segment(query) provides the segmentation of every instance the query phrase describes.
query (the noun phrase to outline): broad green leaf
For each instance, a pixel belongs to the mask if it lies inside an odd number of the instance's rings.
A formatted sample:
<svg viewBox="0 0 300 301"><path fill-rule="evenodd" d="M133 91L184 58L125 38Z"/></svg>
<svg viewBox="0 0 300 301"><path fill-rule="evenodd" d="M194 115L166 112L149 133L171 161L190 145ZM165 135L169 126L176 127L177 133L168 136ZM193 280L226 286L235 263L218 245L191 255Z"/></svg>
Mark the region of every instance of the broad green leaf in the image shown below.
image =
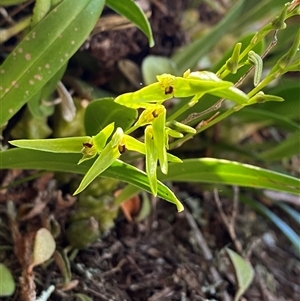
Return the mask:
<svg viewBox="0 0 300 301"><path fill-rule="evenodd" d="M284 174L254 166L233 161L210 158L202 158L200 159L193 159L183 160L183 163L179 164L169 164L169 170L167 176L158 171L158 178L161 180L184 182L198 182L216 184L235 185L244 187L248 187L288 192L300 195L300 180L296 178Z"/></svg>
<svg viewBox="0 0 300 301"><path fill-rule="evenodd" d="M154 46L154 40L152 34L151 28L148 20L144 13L138 5L132 0L106 0L106 5L112 9L116 12L125 17L133 23L141 30L145 33L144 34L148 37L150 47Z"/></svg>
<svg viewBox="0 0 300 301"><path fill-rule="evenodd" d="M56 88L58 83L61 79L66 69L67 65L66 63L62 68L60 68L58 72L44 85L42 89L31 98L28 101L28 107L33 115L38 118L51 115L52 112L53 114L54 109L54 105L49 107L49 106L42 105L41 100L46 99L48 98L50 94L54 92Z"/></svg>
<svg viewBox="0 0 300 301"><path fill-rule="evenodd" d="M222 37L230 28L234 23L234 22L239 15L242 7L245 1L240 0L231 8L225 16L209 33L202 37L194 41L187 46L182 48L173 55L172 60L174 60L177 65L179 74L183 73L186 69L195 67L199 59L205 56L210 50Z"/></svg>
<svg viewBox="0 0 300 301"><path fill-rule="evenodd" d="M239 299L244 293L246 291L253 280L254 276L254 270L251 264L235 252L227 248L226 247L226 251L229 258L234 268L236 276L237 283L238 285L238 289L233 300L238 301Z"/></svg>
<svg viewBox="0 0 300 301"><path fill-rule="evenodd" d="M59 153L81 153L82 148L84 143L89 143L92 137L86 136L81 137L71 137L65 138L43 139L33 139L15 140L8 142L11 144L18 147L23 148L42 151L46 152Z"/></svg>
<svg viewBox="0 0 300 301"><path fill-rule="evenodd" d="M260 156L263 160L270 161L281 160L284 158L289 158L295 155L299 155L300 149L300 134L299 130L298 130L281 142L272 148L260 154Z"/></svg>
<svg viewBox="0 0 300 301"><path fill-rule="evenodd" d="M74 0L64 0L59 4L42 20L31 30L6 59L0 68L0 81L1 85L0 92L1 111L0 120L0 126L2 126L31 98L41 89L68 60L82 44L92 29L102 11L105 1L103 0L84 0L78 1L74 4Z"/></svg>
<svg viewBox="0 0 300 301"><path fill-rule="evenodd" d="M113 98L103 98L101 99L93 100L86 108L84 121L86 133L89 135L94 135L98 133L102 129L110 123L115 121L115 127L121 127L124 131L130 127L134 122L137 117L137 110L123 106L114 102Z"/></svg>
<svg viewBox="0 0 300 301"><path fill-rule="evenodd" d="M56 246L55 242L50 232L45 228L41 228L36 232L34 241L32 258L31 267L33 267L41 264L48 260L53 254L55 250Z"/></svg>
<svg viewBox="0 0 300 301"><path fill-rule="evenodd" d="M4 264L0 263L0 297L5 297L10 296L14 293L15 289L15 283L12 275L10 271Z"/></svg>
<svg viewBox="0 0 300 301"><path fill-rule="evenodd" d="M55 171L68 172L72 173L85 174L91 166L94 160L87 161L80 165L76 163L80 160L81 154L58 154L26 149L12 149L0 152L0 169L11 169L15 168L24 169L31 169ZM149 192L151 192L148 178L146 173L132 166L121 161L117 160L107 169L100 176L117 179L131 184ZM178 211L183 211L183 206L170 189L159 180L157 186L158 184L157 194L159 197L176 205Z"/></svg>
<svg viewBox="0 0 300 301"><path fill-rule="evenodd" d="M145 85L148 85L153 83L156 82L156 76L159 74L167 73L174 74L178 74L175 62L174 62L169 58L161 56L151 55L149 55L143 60L141 69Z"/></svg>

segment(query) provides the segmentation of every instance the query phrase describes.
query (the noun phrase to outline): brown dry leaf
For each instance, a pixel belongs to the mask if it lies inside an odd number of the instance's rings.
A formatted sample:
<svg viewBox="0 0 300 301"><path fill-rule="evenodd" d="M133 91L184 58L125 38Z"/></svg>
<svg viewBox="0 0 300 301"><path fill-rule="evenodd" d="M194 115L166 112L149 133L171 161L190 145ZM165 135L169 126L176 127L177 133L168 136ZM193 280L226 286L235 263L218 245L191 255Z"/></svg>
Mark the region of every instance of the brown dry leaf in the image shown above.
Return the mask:
<svg viewBox="0 0 300 301"><path fill-rule="evenodd" d="M132 222L133 221L132 217L136 215L139 211L141 206L141 202L139 197L140 196L136 195L134 196L123 202L122 202L120 206L123 213L125 217L128 222ZM119 190L115 192L115 196L116 196L122 191L120 190Z"/></svg>

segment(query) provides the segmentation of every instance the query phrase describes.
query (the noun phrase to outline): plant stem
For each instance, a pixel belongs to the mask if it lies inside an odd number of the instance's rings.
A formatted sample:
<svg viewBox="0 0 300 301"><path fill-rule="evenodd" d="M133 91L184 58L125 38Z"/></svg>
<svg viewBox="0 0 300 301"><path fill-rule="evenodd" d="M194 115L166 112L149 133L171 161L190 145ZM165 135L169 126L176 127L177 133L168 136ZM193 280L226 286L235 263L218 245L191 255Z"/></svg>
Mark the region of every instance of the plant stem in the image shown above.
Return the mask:
<svg viewBox="0 0 300 301"><path fill-rule="evenodd" d="M31 20L31 16L30 16L28 17L27 17L10 27L6 29L1 29L0 32L0 43L3 43L8 40L13 36L17 34L26 28L30 24Z"/></svg>

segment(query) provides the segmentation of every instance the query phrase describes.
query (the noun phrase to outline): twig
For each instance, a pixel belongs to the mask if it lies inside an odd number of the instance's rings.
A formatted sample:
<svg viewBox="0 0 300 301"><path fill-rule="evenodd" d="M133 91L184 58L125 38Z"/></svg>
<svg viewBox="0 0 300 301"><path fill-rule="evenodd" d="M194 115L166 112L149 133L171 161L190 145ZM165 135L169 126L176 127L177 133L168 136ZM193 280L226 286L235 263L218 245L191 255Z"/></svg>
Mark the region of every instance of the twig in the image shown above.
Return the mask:
<svg viewBox="0 0 300 301"><path fill-rule="evenodd" d="M185 215L187 220L195 235L195 239L198 245L202 250L205 260L210 261L212 261L213 257L211 252L207 244L205 239L202 234L201 231L198 226L190 212L189 212L187 208L185 208ZM210 265L210 272L212 276L214 282L218 282L222 281L222 279L219 273L215 267L211 264ZM229 301L231 300L227 292L223 291L222 293L224 301Z"/></svg>
<svg viewBox="0 0 300 301"><path fill-rule="evenodd" d="M117 266L108 271L102 273L101 276L104 277L114 274L121 271L122 266L126 263L127 263L127 259L123 258L124 259L121 259L119 263L118 262Z"/></svg>
<svg viewBox="0 0 300 301"><path fill-rule="evenodd" d="M234 191L233 200L233 208L231 216L231 220L230 221L233 226L235 225L235 223L238 211L239 195L239 187L237 186L233 186L233 193Z"/></svg>
<svg viewBox="0 0 300 301"><path fill-rule="evenodd" d="M261 244L262 240L262 238L260 237L258 238L257 238L253 240L248 248L247 252L246 253L245 259L249 261L250 261L250 257L251 257L255 249L257 249L260 244Z"/></svg>
<svg viewBox="0 0 300 301"><path fill-rule="evenodd" d="M242 255L245 255L242 253L244 253L242 245L238 239L235 230L235 220L237 215L238 209L238 188L234 188L233 207L232 214L230 219L227 217L224 211L219 197L218 191L215 187L214 192L214 199L217 205L220 215L225 226L232 240L237 251Z"/></svg>

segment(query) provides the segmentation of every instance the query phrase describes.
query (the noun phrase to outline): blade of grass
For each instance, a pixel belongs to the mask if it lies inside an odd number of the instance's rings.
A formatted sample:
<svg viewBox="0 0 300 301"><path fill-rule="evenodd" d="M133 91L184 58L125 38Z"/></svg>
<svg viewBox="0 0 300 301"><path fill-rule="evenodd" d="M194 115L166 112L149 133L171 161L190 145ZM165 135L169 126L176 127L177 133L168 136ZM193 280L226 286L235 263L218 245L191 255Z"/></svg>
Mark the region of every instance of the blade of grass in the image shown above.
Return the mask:
<svg viewBox="0 0 300 301"><path fill-rule="evenodd" d="M300 213L288 205L284 203L280 202L276 202L276 206L280 207L282 210L286 212L289 216L293 218L296 223L300 226ZM299 198L299 202L300 204L300 200Z"/></svg>
<svg viewBox="0 0 300 301"><path fill-rule="evenodd" d="M158 172L159 179L163 181L192 182L198 182L216 184L234 185L238 186L272 190L288 192L296 194L300 194L300 180L296 178L280 173L255 166L227 160L210 158L202 158L200 159L191 159L185 160L180 164L169 164L169 170L167 175Z"/></svg>
<svg viewBox="0 0 300 301"><path fill-rule="evenodd" d="M0 152L0 169L11 169L15 168L24 169L32 169L54 171L67 172L79 174L85 174L93 164L94 160L90 160L78 165L77 164L82 154L59 154L26 149L12 149ZM118 179L118 180L126 182L138 187L151 193L151 191L147 175L142 171L133 166L117 160L107 169L100 176ZM157 194L159 197L176 205L178 211L182 211L183 207L172 191L167 186L161 182L158 182L158 189Z"/></svg>

